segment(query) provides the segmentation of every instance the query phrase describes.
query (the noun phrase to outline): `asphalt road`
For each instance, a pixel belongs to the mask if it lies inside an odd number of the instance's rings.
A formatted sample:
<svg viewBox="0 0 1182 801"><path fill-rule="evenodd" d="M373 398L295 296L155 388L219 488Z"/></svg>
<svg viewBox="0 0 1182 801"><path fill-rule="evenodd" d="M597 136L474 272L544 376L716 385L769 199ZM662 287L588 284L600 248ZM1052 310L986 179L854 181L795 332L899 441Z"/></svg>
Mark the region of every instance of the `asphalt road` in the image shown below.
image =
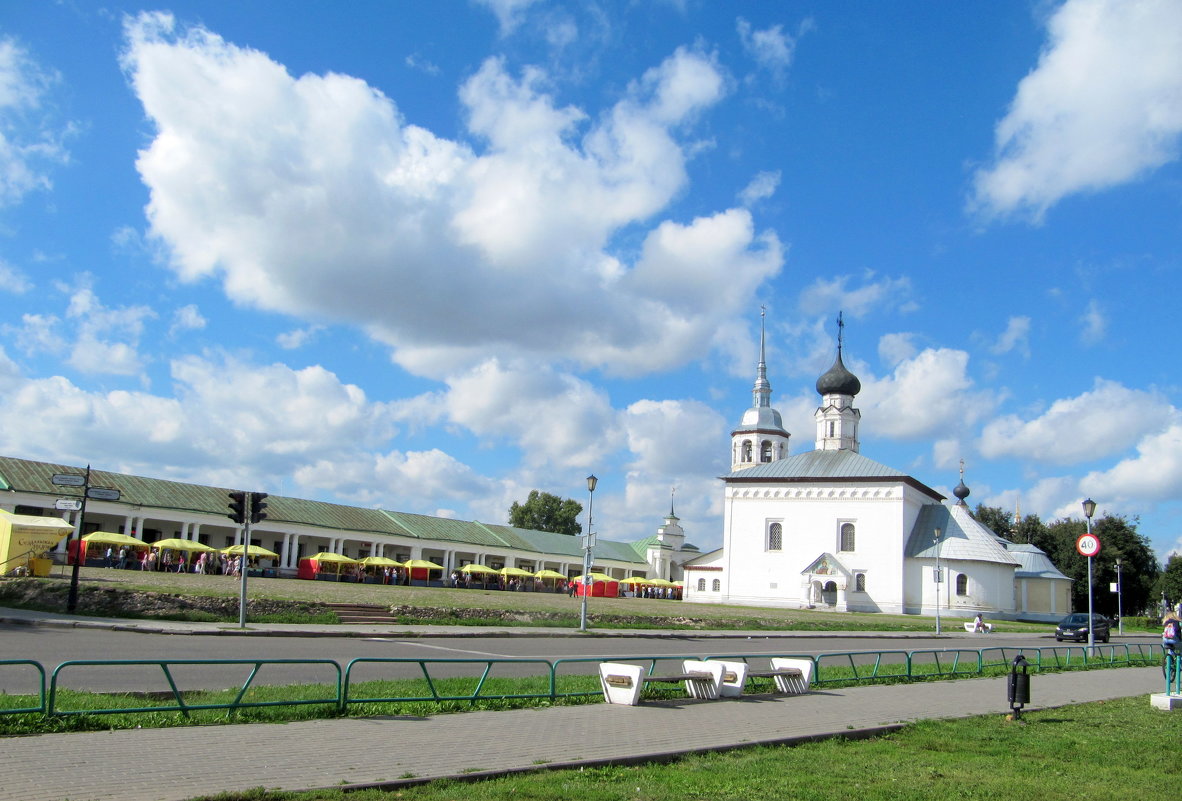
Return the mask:
<svg viewBox="0 0 1182 801"><path fill-rule="evenodd" d="M386 638L174 635L83 629L0 625L3 659L32 659L51 671L63 662L74 660L326 660L345 668L352 659L479 660L479 665L432 665L431 675L479 675L488 659L538 660L685 655L774 655L942 649L977 649L983 647L1056 646L1053 636L1024 634L975 637L824 636L725 638L662 635L619 638L545 637ZM60 673L61 686L102 691L164 690L168 687L159 666L66 666ZM180 666L172 667L173 677L182 689L212 689L240 686L254 665L210 666ZM285 663L262 666L254 682L264 684L336 682L336 667L325 663ZM421 677L418 664L366 663L355 668L354 679ZM29 693L36 676L30 668L17 665L0 665L0 692ZM545 672L538 664L496 665L493 675L534 675ZM567 673L592 672L590 664L576 663L564 668Z"/></svg>

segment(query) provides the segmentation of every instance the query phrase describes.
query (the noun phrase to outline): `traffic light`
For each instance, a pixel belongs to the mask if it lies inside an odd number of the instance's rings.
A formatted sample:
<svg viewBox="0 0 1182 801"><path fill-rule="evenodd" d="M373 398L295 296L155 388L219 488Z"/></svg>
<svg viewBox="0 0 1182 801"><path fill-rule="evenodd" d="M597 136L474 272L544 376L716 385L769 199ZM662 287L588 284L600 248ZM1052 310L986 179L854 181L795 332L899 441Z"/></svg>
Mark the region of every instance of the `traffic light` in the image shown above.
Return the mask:
<svg viewBox="0 0 1182 801"><path fill-rule="evenodd" d="M245 522L246 516L246 493L241 491L228 492L231 502L227 505L231 512L228 516L232 521L240 524Z"/></svg>
<svg viewBox="0 0 1182 801"><path fill-rule="evenodd" d="M263 510L269 505L263 501L268 497L267 493L256 492L251 494L250 511L251 509L250 519L252 523L258 523L268 516Z"/></svg>

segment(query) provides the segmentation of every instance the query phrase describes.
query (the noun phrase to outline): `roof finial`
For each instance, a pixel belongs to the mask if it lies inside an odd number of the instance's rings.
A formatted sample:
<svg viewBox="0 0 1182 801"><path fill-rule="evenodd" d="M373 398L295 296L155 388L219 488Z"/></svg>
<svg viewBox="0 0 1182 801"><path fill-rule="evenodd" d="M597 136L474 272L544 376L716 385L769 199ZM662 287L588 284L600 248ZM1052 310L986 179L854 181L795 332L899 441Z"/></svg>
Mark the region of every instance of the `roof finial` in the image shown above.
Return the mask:
<svg viewBox="0 0 1182 801"><path fill-rule="evenodd" d="M839 313L837 321L838 329L838 358L840 358L843 344L843 331L844 327L843 316L843 312L839 310Z"/></svg>
<svg viewBox="0 0 1182 801"><path fill-rule="evenodd" d="M761 305L761 325L760 348L757 376L753 389L753 407L770 407L771 386L767 378L767 373L765 351L765 326L766 306Z"/></svg>
<svg viewBox="0 0 1182 801"><path fill-rule="evenodd" d="M674 506L674 497L676 488L674 485L671 489L671 506L669 516L671 517L675 517Z"/></svg>
<svg viewBox="0 0 1182 801"><path fill-rule="evenodd" d="M954 496L958 498L957 505L962 506L967 506L965 499L970 495L970 491L964 482L964 458L960 459L960 481L953 491Z"/></svg>

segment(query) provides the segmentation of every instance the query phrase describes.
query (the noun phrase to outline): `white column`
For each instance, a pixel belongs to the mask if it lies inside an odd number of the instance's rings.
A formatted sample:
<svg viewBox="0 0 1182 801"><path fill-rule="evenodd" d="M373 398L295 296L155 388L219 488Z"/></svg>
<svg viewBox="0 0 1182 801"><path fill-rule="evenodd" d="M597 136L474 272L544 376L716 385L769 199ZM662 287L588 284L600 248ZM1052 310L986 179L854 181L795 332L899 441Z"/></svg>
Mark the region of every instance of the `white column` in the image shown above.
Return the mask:
<svg viewBox="0 0 1182 801"><path fill-rule="evenodd" d="M193 541L198 541L202 524L198 522L196 523L190 523L189 539Z"/></svg>

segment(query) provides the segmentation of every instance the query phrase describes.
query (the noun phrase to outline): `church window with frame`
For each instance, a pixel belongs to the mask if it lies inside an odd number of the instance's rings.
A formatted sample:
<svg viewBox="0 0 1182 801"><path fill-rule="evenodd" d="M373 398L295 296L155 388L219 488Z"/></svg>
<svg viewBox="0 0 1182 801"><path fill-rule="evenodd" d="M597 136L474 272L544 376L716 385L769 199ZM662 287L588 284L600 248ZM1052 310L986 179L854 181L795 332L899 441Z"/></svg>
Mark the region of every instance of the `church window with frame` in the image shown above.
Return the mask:
<svg viewBox="0 0 1182 801"><path fill-rule="evenodd" d="M721 583L720 579L714 579L712 582L712 591L717 592L721 591Z"/></svg>
<svg viewBox="0 0 1182 801"><path fill-rule="evenodd" d="M956 576L956 587L955 591L957 596L964 596L968 594L968 575L963 573Z"/></svg>
<svg viewBox="0 0 1182 801"><path fill-rule="evenodd" d="M848 522L840 524L839 550L845 552L851 552L855 550L856 539L855 538L855 524Z"/></svg>
<svg viewBox="0 0 1182 801"><path fill-rule="evenodd" d="M697 590L700 592L704 592L706 588L706 578L699 578L697 584Z"/></svg>
<svg viewBox="0 0 1182 801"><path fill-rule="evenodd" d="M782 550L783 544L783 532L782 523L778 522L772 522L768 525L767 536L767 550L772 551L778 551Z"/></svg>
<svg viewBox="0 0 1182 801"><path fill-rule="evenodd" d="M866 578L865 573L855 573L854 591L859 592L866 592Z"/></svg>

